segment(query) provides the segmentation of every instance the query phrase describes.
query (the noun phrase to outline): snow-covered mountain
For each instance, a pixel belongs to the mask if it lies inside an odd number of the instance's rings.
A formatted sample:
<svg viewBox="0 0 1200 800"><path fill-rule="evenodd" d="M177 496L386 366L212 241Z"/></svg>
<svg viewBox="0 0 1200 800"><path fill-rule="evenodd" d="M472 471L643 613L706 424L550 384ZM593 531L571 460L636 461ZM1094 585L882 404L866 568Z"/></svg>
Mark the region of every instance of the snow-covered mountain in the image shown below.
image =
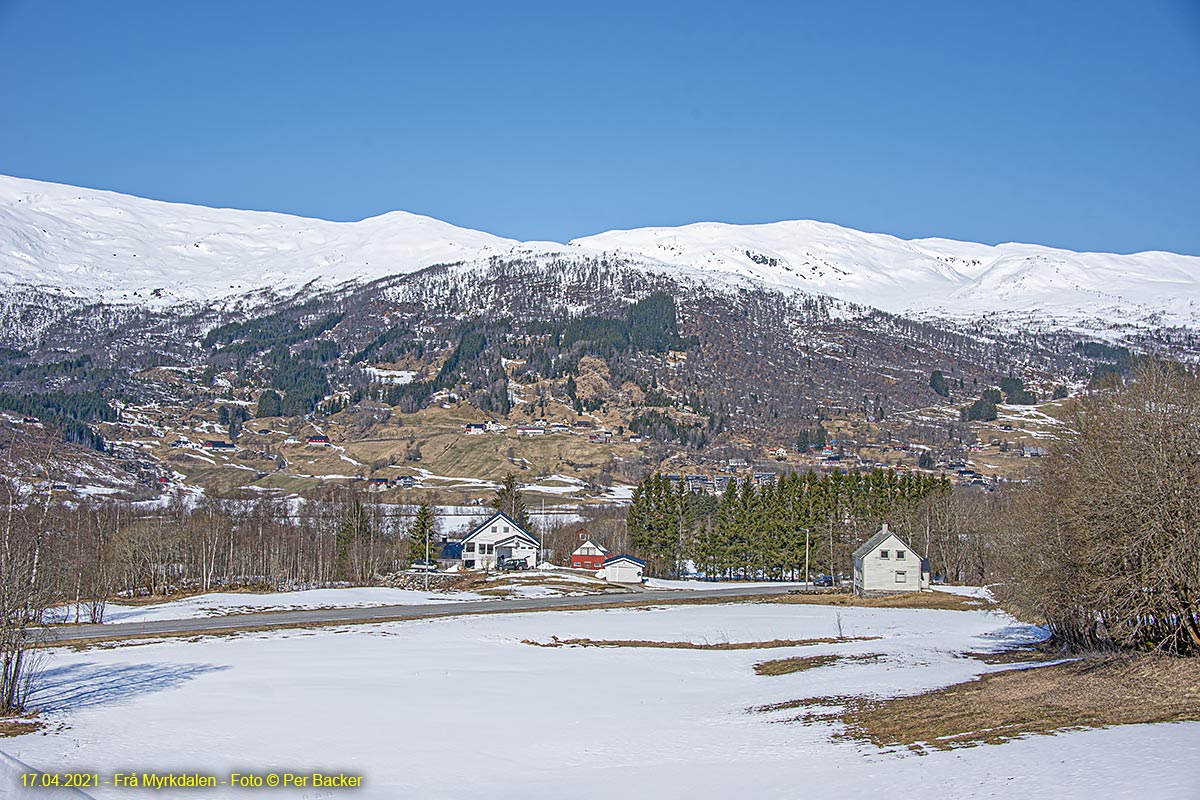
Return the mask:
<svg viewBox="0 0 1200 800"><path fill-rule="evenodd" d="M47 290L84 300L157 305L235 297L266 289L285 293L313 282L328 285L412 272L434 264L458 262L479 266L498 256L559 260L616 252L644 269L714 286L747 286L823 294L901 314L968 319L988 317L1001 326L1019 327L1034 320L1098 331L1115 324L1200 326L1200 258L1159 252L1124 255L1075 252L1028 244L988 245L939 239L906 240L809 220L752 225L701 223L679 227L610 231L567 243L522 243L405 212L394 212L356 222L331 222L276 213L221 209L149 200L116 193L0 176L0 282L9 290Z"/></svg>
<svg viewBox="0 0 1200 800"><path fill-rule="evenodd" d="M286 291L315 281L331 284L413 271L428 266L510 249L516 242L423 216L398 211L356 222L333 222L276 213L223 209L150 200L116 193L0 176L0 284L47 288L80 298L162 305L237 295L263 289Z"/></svg>
<svg viewBox="0 0 1200 800"><path fill-rule="evenodd" d="M751 282L787 290L818 292L897 313L966 319L1002 315L1017 325L1036 318L1086 328L1103 328L1113 323L1198 325L1200 319L1200 258L1163 252L1130 254L1082 253L1036 245L1010 243L995 246L942 239L906 240L883 234L866 233L828 223L808 221L789 221L755 225L700 223L674 228L649 228L608 232L572 241L578 247L635 254L686 269L706 272L723 281L733 274Z"/></svg>

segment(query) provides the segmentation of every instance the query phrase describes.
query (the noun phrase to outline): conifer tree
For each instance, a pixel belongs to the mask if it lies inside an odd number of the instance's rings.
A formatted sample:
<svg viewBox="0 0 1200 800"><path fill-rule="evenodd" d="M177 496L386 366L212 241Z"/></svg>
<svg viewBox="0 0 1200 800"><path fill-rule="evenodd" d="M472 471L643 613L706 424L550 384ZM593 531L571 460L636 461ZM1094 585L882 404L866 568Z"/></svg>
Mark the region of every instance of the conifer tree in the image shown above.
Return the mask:
<svg viewBox="0 0 1200 800"><path fill-rule="evenodd" d="M433 506L427 502L423 502L418 508L409 532L408 562L410 567L415 561L424 561L428 555L430 561L436 560L438 553L436 538L436 518Z"/></svg>
<svg viewBox="0 0 1200 800"><path fill-rule="evenodd" d="M256 418L272 417L276 417L282 414L281 406L282 402L282 396L277 392L273 390L266 390L260 395L256 411Z"/></svg>

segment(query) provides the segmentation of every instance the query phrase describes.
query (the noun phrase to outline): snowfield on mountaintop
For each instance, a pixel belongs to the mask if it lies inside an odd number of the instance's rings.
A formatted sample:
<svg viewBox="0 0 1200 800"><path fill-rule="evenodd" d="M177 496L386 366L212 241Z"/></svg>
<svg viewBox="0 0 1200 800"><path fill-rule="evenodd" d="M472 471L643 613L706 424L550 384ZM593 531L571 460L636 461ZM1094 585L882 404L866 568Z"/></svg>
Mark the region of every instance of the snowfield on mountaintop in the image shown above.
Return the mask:
<svg viewBox="0 0 1200 800"><path fill-rule="evenodd" d="M788 800L810 793L847 798L871 797L884 786L906 786L939 798L1122 798L1151 792L1155 798L1195 797L1200 790L1200 724L1182 723L1085 730L920 755L836 738L838 723L788 724L794 711L752 712L750 708L809 697L851 693L912 694L1002 669L956 655L1035 639L1041 632L997 611L952 611L741 603L730 604L475 616L135 644L103 649L52 651L36 701L47 725L43 732L4 740L4 751L39 769L60 771L181 770L220 774L232 771L316 770L364 775L365 788L329 795L377 800L400 798L611 798L619 785L624 796L698 799L736 796ZM615 647L533 647L521 640L571 639L741 642L837 636L840 626L846 636L880 636L878 640L765 650L700 650ZM756 676L752 665L764 659L835 653L884 655L874 662L849 662L781 676ZM95 797L114 800L131 796L102 786ZM155 798L191 798L195 791L165 790ZM262 797L263 789L221 793L221 797ZM305 792L273 790L270 797L301 799Z"/></svg>
<svg viewBox="0 0 1200 800"><path fill-rule="evenodd" d="M82 300L164 307L326 287L415 272L437 264L456 264L465 275L487 269L491 258L531 260L544 265L548 275L562 262L619 257L631 267L711 289L761 288L789 293L818 294L894 313L989 321L1017 328L1055 323L1103 333L1115 323L1200 325L1200 257L1153 251L1133 254L1081 253L1032 244L991 245L934 238L907 240L823 222L801 220L749 225L704 222L676 227L608 231L565 243L516 241L399 210L356 222L335 222L267 212L220 209L151 200L106 191L0 176L0 282L13 294L26 288Z"/></svg>

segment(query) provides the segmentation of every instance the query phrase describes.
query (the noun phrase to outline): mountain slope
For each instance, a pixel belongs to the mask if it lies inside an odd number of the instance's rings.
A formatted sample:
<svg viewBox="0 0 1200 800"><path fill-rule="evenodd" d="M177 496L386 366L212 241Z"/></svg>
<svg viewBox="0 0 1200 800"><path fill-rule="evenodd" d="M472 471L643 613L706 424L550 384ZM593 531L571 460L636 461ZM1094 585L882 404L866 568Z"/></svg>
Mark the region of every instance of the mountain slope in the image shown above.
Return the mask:
<svg viewBox="0 0 1200 800"><path fill-rule="evenodd" d="M505 250L516 242L415 214L395 212L357 222L341 223L266 212L219 209L142 199L116 193L0 176L0 283L53 288L64 293L89 299L157 305L206 300L269 288L281 291L298 288L312 281L332 283L403 273L491 250Z"/></svg>
<svg viewBox="0 0 1200 800"><path fill-rule="evenodd" d="M1200 320L1200 258L1159 252L1124 255L1076 252L1035 245L1010 243L995 246L942 239L903 240L889 235L865 233L831 224L807 221L788 221L757 225L701 223L674 228L649 228L608 232L572 241L578 247L643 257L720 276L738 275L749 281L788 290L819 292L896 313L968 319L995 314L1012 315L1021 321L1038 316L1083 328L1114 321L1195 326Z"/></svg>
<svg viewBox="0 0 1200 800"><path fill-rule="evenodd" d="M549 274L563 265L619 254L621 260L644 270L714 288L748 288L821 294L899 314L970 321L984 318L1001 328L1068 327L1101 335L1125 326L1200 326L1200 258L1159 252L1124 255L1075 252L1029 244L988 245L942 239L905 240L808 220L752 225L713 223L607 232L561 244L548 242L522 243L405 212L395 212L357 222L342 223L264 212L218 209L149 200L108 192L0 176L0 282L26 315L38 302L27 293L49 291L78 300L163 307L185 302L235 298L266 290L282 295L313 282L326 286L408 273L437 264L458 262L487 271L497 260L539 260Z"/></svg>

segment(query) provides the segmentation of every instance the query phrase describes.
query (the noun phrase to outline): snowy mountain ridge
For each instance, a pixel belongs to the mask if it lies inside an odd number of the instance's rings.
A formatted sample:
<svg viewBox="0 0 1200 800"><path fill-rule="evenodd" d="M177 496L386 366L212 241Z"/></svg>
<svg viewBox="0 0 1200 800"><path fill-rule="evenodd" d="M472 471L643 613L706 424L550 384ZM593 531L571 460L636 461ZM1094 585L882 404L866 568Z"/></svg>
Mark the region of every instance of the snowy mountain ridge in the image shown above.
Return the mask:
<svg viewBox="0 0 1200 800"><path fill-rule="evenodd" d="M1035 321L1097 331L1116 325L1200 327L1200 257L1154 251L1127 255L1076 252L1029 244L990 245L941 239L907 240L810 220L744 225L707 222L675 227L610 231L566 243L520 242L399 210L356 222L334 222L271 212L220 209L151 200L110 192L0 176L0 283L7 291L36 290L87 301L159 306L230 299L264 291L287 293L311 284L329 286L414 272L433 265L458 262L479 266L496 257L534 257L543 262L614 254L649 271L713 285L821 294L899 314L968 320L983 318L1013 328Z"/></svg>

